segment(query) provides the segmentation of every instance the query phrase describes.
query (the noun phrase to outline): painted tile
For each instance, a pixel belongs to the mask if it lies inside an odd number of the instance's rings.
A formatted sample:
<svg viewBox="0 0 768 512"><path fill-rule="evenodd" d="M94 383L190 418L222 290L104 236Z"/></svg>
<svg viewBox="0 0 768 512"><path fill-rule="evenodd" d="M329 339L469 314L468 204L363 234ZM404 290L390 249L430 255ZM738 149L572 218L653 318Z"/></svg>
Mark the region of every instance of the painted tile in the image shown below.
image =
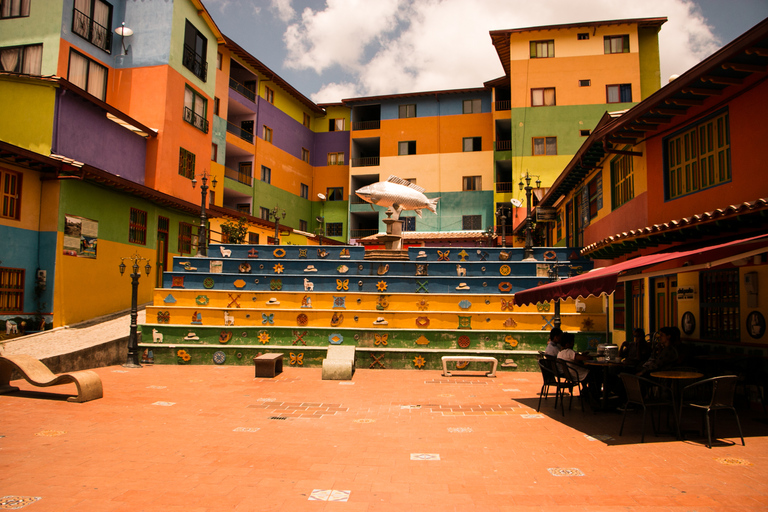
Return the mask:
<svg viewBox="0 0 768 512"><path fill-rule="evenodd" d="M10 495L0 498L0 510L11 510L20 509L43 498L37 497L15 496Z"/></svg>
<svg viewBox="0 0 768 512"><path fill-rule="evenodd" d="M439 454L417 453L413 453L411 454L410 455L410 460L440 460L440 456Z"/></svg>
<svg viewBox="0 0 768 512"><path fill-rule="evenodd" d="M554 476L565 476L569 477L574 476L584 476L583 472L577 468L548 468L548 471Z"/></svg>

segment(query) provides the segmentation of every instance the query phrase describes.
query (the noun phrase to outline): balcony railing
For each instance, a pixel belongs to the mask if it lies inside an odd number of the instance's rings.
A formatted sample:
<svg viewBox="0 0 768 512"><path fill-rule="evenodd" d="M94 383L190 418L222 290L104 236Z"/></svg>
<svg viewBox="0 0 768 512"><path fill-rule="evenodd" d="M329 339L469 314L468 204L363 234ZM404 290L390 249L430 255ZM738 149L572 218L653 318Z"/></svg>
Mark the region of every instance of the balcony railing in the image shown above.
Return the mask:
<svg viewBox="0 0 768 512"><path fill-rule="evenodd" d="M351 167L362 167L375 166L379 166L380 157L377 156L375 157L351 158Z"/></svg>
<svg viewBox="0 0 768 512"><path fill-rule="evenodd" d="M111 53L111 49L112 33L108 28L101 25L86 14L74 8L72 31L108 53Z"/></svg>
<svg viewBox="0 0 768 512"><path fill-rule="evenodd" d="M194 75L201 79L204 83L207 81L207 63L204 55L197 54L194 49L187 45L184 45L184 51L182 63L185 67L192 71Z"/></svg>
<svg viewBox="0 0 768 512"><path fill-rule="evenodd" d="M246 142L253 143L254 139L254 135L238 126L228 121L227 124L227 131L237 136Z"/></svg>
<svg viewBox="0 0 768 512"><path fill-rule="evenodd" d="M496 192L501 193L507 193L514 192L515 183L509 182L497 182L496 185Z"/></svg>
<svg viewBox="0 0 768 512"><path fill-rule="evenodd" d="M366 204L367 202L358 196L354 194L350 194L350 199L349 197L350 204Z"/></svg>
<svg viewBox="0 0 768 512"><path fill-rule="evenodd" d="M378 229L350 229L350 238L358 239L373 235L378 233Z"/></svg>
<svg viewBox="0 0 768 512"><path fill-rule="evenodd" d="M229 83L229 87L255 103L256 99L256 93L237 81L230 77Z"/></svg>
<svg viewBox="0 0 768 512"><path fill-rule="evenodd" d="M511 140L500 140L495 142L497 152L498 151L507 151L511 150Z"/></svg>
<svg viewBox="0 0 768 512"><path fill-rule="evenodd" d="M208 121L203 117L199 115L194 112L188 107L184 107L184 113L183 117L186 122L191 124L197 128L205 133L208 133Z"/></svg>
<svg viewBox="0 0 768 512"><path fill-rule="evenodd" d="M352 125L353 130L369 130L380 129L380 120L375 120L371 121L366 121L354 122Z"/></svg>
<svg viewBox="0 0 768 512"><path fill-rule="evenodd" d="M248 186L252 186L253 178L251 174L229 168L225 168L225 177L232 179Z"/></svg>
<svg viewBox="0 0 768 512"><path fill-rule="evenodd" d="M501 100L495 102L495 110L498 111L507 111L511 110L511 101L509 100Z"/></svg>

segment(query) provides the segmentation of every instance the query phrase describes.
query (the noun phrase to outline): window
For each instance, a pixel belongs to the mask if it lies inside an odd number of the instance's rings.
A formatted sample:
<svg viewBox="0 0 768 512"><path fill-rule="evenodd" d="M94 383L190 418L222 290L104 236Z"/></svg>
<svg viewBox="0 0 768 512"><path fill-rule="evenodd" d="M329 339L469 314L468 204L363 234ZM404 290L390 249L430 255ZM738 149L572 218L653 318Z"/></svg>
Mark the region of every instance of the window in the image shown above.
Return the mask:
<svg viewBox="0 0 768 512"><path fill-rule="evenodd" d="M178 247L178 251L181 255L188 254L192 254L192 235L193 225L183 222L179 223Z"/></svg>
<svg viewBox="0 0 768 512"><path fill-rule="evenodd" d="M726 270L704 271L700 273L700 312L701 332L700 337L704 339L730 341L740 341L740 324L739 269L728 269Z"/></svg>
<svg viewBox="0 0 768 512"><path fill-rule="evenodd" d="M482 112L482 103L480 99L472 99L468 100L463 100L463 114L480 113Z"/></svg>
<svg viewBox="0 0 768 512"><path fill-rule="evenodd" d="M591 86L591 79L581 79L583 80L579 80L579 87L587 87Z"/></svg>
<svg viewBox="0 0 768 512"><path fill-rule="evenodd" d="M310 161L310 153L308 149L304 148L302 148L302 157L301 157L304 162L309 163Z"/></svg>
<svg viewBox="0 0 768 512"><path fill-rule="evenodd" d="M130 209L129 230L129 242L137 244L146 245L147 221L147 212L133 208Z"/></svg>
<svg viewBox="0 0 768 512"><path fill-rule="evenodd" d="M207 100L193 90L189 87L185 85L184 108L184 121L192 125L205 133L208 133L207 108Z"/></svg>
<svg viewBox="0 0 768 512"><path fill-rule="evenodd" d="M219 52L217 52L217 63L216 63L218 71L223 69L223 55Z"/></svg>
<svg viewBox="0 0 768 512"><path fill-rule="evenodd" d="M462 230L481 230L482 215L463 215L462 218Z"/></svg>
<svg viewBox="0 0 768 512"><path fill-rule="evenodd" d="M531 102L532 106L553 106L556 104L555 99L555 88L541 88L537 89L531 89Z"/></svg>
<svg viewBox="0 0 768 512"><path fill-rule="evenodd" d="M214 143L212 143L211 160L213 161L217 161L218 153L218 145Z"/></svg>
<svg viewBox="0 0 768 512"><path fill-rule="evenodd" d="M75 0L72 27L72 31L108 53L111 53L111 47L112 37L111 30L112 6L109 4L100 0Z"/></svg>
<svg viewBox="0 0 768 512"><path fill-rule="evenodd" d="M344 153L342 152L338 152L334 153L328 153L328 165L344 165Z"/></svg>
<svg viewBox="0 0 768 512"><path fill-rule="evenodd" d="M580 130L580 136L585 137L589 136L591 132L591 131L587 129L582 129L584 130Z"/></svg>
<svg viewBox="0 0 768 512"><path fill-rule="evenodd" d="M0 168L0 218L15 220L20 220L21 191L22 174Z"/></svg>
<svg viewBox="0 0 768 512"><path fill-rule="evenodd" d="M16 268L6 268L0 267L0 312L4 313L15 312L22 312L24 309L24 294L25 270Z"/></svg>
<svg viewBox="0 0 768 512"><path fill-rule="evenodd" d="M107 68L95 62L74 50L70 50L70 55L68 75L68 80L77 86L103 101L106 101L107 72Z"/></svg>
<svg viewBox="0 0 768 512"><path fill-rule="evenodd" d="M192 179L195 177L195 155L184 148L180 148L179 167L179 174L187 178Z"/></svg>
<svg viewBox="0 0 768 512"><path fill-rule="evenodd" d="M269 103L274 104L274 91L270 88L265 86L265 98Z"/></svg>
<svg viewBox="0 0 768 512"><path fill-rule="evenodd" d="M344 131L345 127L345 119L343 118L336 118L334 119L329 119L329 131Z"/></svg>
<svg viewBox="0 0 768 512"><path fill-rule="evenodd" d="M305 184L301 183L303 184L300 184L300 197L305 198L303 199L308 199L309 193L309 187Z"/></svg>
<svg viewBox="0 0 768 512"><path fill-rule="evenodd" d="M577 40L589 40L589 33L578 33L577 36Z"/></svg>
<svg viewBox="0 0 768 512"><path fill-rule="evenodd" d="M0 48L0 70L10 72L21 73L33 75L40 75L42 63L42 44L23 46Z"/></svg>
<svg viewBox="0 0 768 512"><path fill-rule="evenodd" d="M307 128L311 128L311 118L308 114L304 113L303 114L303 125Z"/></svg>
<svg viewBox="0 0 768 512"><path fill-rule="evenodd" d="M554 58L554 40L548 40L544 41L530 41L530 58Z"/></svg>
<svg viewBox="0 0 768 512"><path fill-rule="evenodd" d="M265 182L266 183L271 183L271 168L262 165L261 168L261 181Z"/></svg>
<svg viewBox="0 0 768 512"><path fill-rule="evenodd" d="M623 155L612 160L610 165L611 173L612 199L612 209L615 209L634 198L633 164L631 155Z"/></svg>
<svg viewBox="0 0 768 512"><path fill-rule="evenodd" d="M588 190L588 211L590 220L597 216L598 212L602 207L602 172L598 172L596 176L589 183L585 190Z"/></svg>
<svg viewBox="0 0 768 512"><path fill-rule="evenodd" d="M463 191L478 191L482 190L481 183L481 176L464 176L463 179Z"/></svg>
<svg viewBox="0 0 768 512"><path fill-rule="evenodd" d="M183 57L182 62L183 66L190 70L196 76L204 82L207 80L207 40L197 28L188 20L186 20Z"/></svg>
<svg viewBox="0 0 768 512"><path fill-rule="evenodd" d="M402 231L410 231L412 232L416 230L416 216L401 216L399 219L403 221L402 227Z"/></svg>
<svg viewBox="0 0 768 512"><path fill-rule="evenodd" d="M604 36L604 54L623 53L629 53L629 35L620 35L616 36Z"/></svg>
<svg viewBox="0 0 768 512"><path fill-rule="evenodd" d="M237 212L246 214L250 215L251 209L251 204L249 203L238 203L236 206L236 210Z"/></svg>
<svg viewBox="0 0 768 512"><path fill-rule="evenodd" d="M328 187L326 196L328 201L343 201L343 187Z"/></svg>
<svg viewBox="0 0 768 512"><path fill-rule="evenodd" d="M326 223L326 236L331 237L339 237L343 236L343 223L340 222L336 223Z"/></svg>
<svg viewBox="0 0 768 512"><path fill-rule="evenodd" d="M416 155L416 141L402 141L398 143L398 155Z"/></svg>
<svg viewBox="0 0 768 512"><path fill-rule="evenodd" d="M251 244L259 244L259 235L258 233L248 232L248 243Z"/></svg>
<svg viewBox="0 0 768 512"><path fill-rule="evenodd" d="M269 221L270 217L270 211L269 209L264 207L260 207L260 219Z"/></svg>
<svg viewBox="0 0 768 512"><path fill-rule="evenodd" d="M272 142L273 132L273 130L265 125L263 127L263 139L267 142Z"/></svg>
<svg viewBox="0 0 768 512"><path fill-rule="evenodd" d="M482 137L467 137L463 139L463 152L473 152L482 150Z"/></svg>
<svg viewBox="0 0 768 512"><path fill-rule="evenodd" d="M242 183L249 186L252 186L252 182L253 172L252 170L253 166L252 162L248 161L244 162L238 162L238 182Z"/></svg>
<svg viewBox="0 0 768 512"><path fill-rule="evenodd" d="M416 117L416 104L406 104L404 105L399 105L398 113L398 117L402 119L403 118L412 118Z"/></svg>
<svg viewBox="0 0 768 512"><path fill-rule="evenodd" d="M220 109L220 98L216 97L214 97L214 112L213 112L215 115L219 115Z"/></svg>
<svg viewBox="0 0 768 512"><path fill-rule="evenodd" d="M607 95L606 103L626 103L632 101L632 93L631 84L621 84L617 85L610 85L606 86Z"/></svg>
<svg viewBox="0 0 768 512"><path fill-rule="evenodd" d="M729 116L727 111L704 120L665 140L666 157L667 189L668 198L674 198L727 182L731 180Z"/></svg>
<svg viewBox="0 0 768 512"><path fill-rule="evenodd" d="M563 236L563 213L561 209L557 214L556 221L555 229L556 233L556 242L562 240Z"/></svg>
<svg viewBox="0 0 768 512"><path fill-rule="evenodd" d="M30 12L30 0L0 0L0 19L20 17L28 17Z"/></svg>
<svg viewBox="0 0 768 512"><path fill-rule="evenodd" d="M532 137L533 147L533 156L548 156L557 155L557 137Z"/></svg>
<svg viewBox="0 0 768 512"><path fill-rule="evenodd" d="M308 230L308 224L306 220L301 220L300 218L299 223L299 230L302 231L307 232Z"/></svg>

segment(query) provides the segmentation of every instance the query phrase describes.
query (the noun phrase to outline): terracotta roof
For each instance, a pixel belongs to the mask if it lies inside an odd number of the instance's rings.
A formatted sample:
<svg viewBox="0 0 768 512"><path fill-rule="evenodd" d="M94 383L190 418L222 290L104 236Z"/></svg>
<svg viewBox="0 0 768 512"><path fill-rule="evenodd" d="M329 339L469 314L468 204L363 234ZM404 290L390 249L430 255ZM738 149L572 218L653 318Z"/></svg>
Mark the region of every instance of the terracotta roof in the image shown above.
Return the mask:
<svg viewBox="0 0 768 512"><path fill-rule="evenodd" d="M697 238L706 235L721 235L725 233L736 233L737 228L755 228L764 230L768 216L768 198L761 198L751 202L746 202L721 208L684 218L616 234L584 247L580 252L582 256L601 259L617 257L650 246L684 240L692 233Z"/></svg>

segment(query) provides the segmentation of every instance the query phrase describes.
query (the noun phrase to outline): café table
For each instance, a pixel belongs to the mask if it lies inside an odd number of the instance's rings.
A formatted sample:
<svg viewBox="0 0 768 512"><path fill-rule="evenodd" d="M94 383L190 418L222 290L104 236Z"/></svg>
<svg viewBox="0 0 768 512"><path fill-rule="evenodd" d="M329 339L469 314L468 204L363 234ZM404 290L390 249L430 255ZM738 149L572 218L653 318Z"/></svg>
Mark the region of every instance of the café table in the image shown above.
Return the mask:
<svg viewBox="0 0 768 512"><path fill-rule="evenodd" d="M603 411L607 408L608 398L608 383L609 369L612 368L624 369L632 366L633 365L614 359L608 361L599 358L597 359L581 361L581 363L588 367L602 368L602 382L601 384L602 392L600 400L600 407Z"/></svg>
<svg viewBox="0 0 768 512"><path fill-rule="evenodd" d="M680 421L682 409L682 388L681 383L687 381L700 379L704 377L704 373L693 371L665 370L661 370L659 371L651 372L650 376L661 379L670 381L670 391L672 394L673 400L676 400L679 408L678 417L678 422Z"/></svg>

